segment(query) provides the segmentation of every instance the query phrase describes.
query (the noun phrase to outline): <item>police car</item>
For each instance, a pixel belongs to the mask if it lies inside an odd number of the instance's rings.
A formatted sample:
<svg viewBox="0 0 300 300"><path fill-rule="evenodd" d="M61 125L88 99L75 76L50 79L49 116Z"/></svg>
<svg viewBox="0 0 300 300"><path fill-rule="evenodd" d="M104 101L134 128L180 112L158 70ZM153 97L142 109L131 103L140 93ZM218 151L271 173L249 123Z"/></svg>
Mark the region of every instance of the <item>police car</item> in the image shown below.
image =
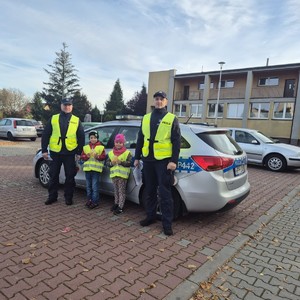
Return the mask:
<svg viewBox="0 0 300 300"><path fill-rule="evenodd" d="M179 162L175 174L175 184L172 188L172 193L174 201L174 219L179 216L188 212L208 212L231 209L247 197L250 191L250 185L248 181L247 160L246 154L234 140L227 134L227 130L213 127L190 124L180 124L181 134L181 146ZM114 138L118 133L124 134L126 139L126 146L134 156L138 133L141 123L141 119L136 120L117 120L103 123L91 128L85 129L86 139L86 143L88 143L88 133L92 130L97 130L101 142L105 147L107 153L113 148ZM127 186L127 199L139 204L143 205L145 198L145 192L143 182L138 182L131 171ZM49 162L44 160L42 156L41 150L39 150L34 158L34 176L39 179L42 186L47 187L49 180ZM114 194L113 184L109 176L109 169L104 167L100 184L100 193L110 195ZM79 163L79 170L75 178L77 187L85 188L85 175L82 169L82 164ZM64 183L64 171L62 167L60 182ZM132 171L134 169L132 160Z"/></svg>

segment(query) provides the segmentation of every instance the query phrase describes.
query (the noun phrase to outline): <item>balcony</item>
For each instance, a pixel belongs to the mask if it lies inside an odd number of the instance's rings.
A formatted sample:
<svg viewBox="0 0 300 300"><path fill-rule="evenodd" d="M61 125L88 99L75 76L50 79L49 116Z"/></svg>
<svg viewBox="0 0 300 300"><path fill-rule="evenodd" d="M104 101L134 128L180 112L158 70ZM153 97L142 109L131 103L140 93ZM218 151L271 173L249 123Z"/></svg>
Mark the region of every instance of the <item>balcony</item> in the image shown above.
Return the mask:
<svg viewBox="0 0 300 300"><path fill-rule="evenodd" d="M284 98L284 92L282 88L276 87L256 87L252 88L250 97L260 99L267 98L265 99L272 98ZM245 99L245 88L221 88L220 93L220 99ZM175 91L175 101L196 100L203 100L203 90L195 90L193 91L189 91L189 93L185 93L184 91ZM211 100L217 99L218 89L210 89L208 99Z"/></svg>

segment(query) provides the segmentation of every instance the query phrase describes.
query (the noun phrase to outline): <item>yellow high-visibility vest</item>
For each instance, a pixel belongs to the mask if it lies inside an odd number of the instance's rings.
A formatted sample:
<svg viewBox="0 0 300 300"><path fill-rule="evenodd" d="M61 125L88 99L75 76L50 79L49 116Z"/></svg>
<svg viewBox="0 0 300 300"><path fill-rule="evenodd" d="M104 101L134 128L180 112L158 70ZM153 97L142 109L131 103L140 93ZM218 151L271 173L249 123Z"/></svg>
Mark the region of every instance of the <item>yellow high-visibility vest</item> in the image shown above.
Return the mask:
<svg viewBox="0 0 300 300"><path fill-rule="evenodd" d="M124 167L120 165L115 165L111 167L110 172L110 178L117 177L125 178L126 180L129 176L130 172L130 167ZM120 161L126 161L127 158L131 151L127 150L126 151L117 157ZM108 155L111 161L112 160L113 160L115 156L113 152L114 151L110 151Z"/></svg>
<svg viewBox="0 0 300 300"><path fill-rule="evenodd" d="M62 148L62 141L60 128L59 119L60 114L57 114L52 116L51 122L52 126L52 134L50 138L49 145L49 149L54 152L60 152ZM69 151L76 149L78 145L76 133L79 125L79 118L73 115L71 116L65 140L66 149Z"/></svg>
<svg viewBox="0 0 300 300"><path fill-rule="evenodd" d="M98 160L93 157L91 157L86 161L84 162L83 167L83 171L94 171L102 173L104 164L103 161ZM104 149L104 146L100 145L98 145L92 150L90 146L91 145L85 145L83 148L85 154L91 153L93 152L97 154L97 155L101 155Z"/></svg>
<svg viewBox="0 0 300 300"><path fill-rule="evenodd" d="M172 157L171 131L173 122L175 118L175 115L171 113L167 113L163 118L158 127L157 131L153 145L153 151L155 159L160 160ZM142 150L143 157L147 157L149 155L150 133L150 123L151 113L144 115L142 126L142 130L144 137L144 142Z"/></svg>

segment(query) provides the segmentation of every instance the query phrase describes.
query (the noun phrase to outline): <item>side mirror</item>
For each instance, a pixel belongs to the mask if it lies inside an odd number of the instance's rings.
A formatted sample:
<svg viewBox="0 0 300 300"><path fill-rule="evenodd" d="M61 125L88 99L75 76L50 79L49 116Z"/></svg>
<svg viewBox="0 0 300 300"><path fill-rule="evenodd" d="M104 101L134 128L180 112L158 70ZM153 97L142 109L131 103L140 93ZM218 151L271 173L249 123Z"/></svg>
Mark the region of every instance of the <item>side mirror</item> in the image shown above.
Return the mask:
<svg viewBox="0 0 300 300"><path fill-rule="evenodd" d="M252 140L251 143L252 144L258 144L260 143L256 140Z"/></svg>

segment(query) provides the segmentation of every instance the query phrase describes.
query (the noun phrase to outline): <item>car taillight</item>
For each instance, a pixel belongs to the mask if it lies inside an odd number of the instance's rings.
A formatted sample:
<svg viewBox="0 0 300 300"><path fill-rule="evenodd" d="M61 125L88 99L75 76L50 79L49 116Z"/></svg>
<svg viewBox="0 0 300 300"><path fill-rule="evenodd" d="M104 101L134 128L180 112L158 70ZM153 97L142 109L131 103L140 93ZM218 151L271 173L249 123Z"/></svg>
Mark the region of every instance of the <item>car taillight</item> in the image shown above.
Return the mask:
<svg viewBox="0 0 300 300"><path fill-rule="evenodd" d="M17 124L16 120L13 120L13 126L15 130L17 128Z"/></svg>
<svg viewBox="0 0 300 300"><path fill-rule="evenodd" d="M234 159L225 157L211 156L192 156L192 158L200 167L206 171L215 171L224 169L232 165L234 161Z"/></svg>

